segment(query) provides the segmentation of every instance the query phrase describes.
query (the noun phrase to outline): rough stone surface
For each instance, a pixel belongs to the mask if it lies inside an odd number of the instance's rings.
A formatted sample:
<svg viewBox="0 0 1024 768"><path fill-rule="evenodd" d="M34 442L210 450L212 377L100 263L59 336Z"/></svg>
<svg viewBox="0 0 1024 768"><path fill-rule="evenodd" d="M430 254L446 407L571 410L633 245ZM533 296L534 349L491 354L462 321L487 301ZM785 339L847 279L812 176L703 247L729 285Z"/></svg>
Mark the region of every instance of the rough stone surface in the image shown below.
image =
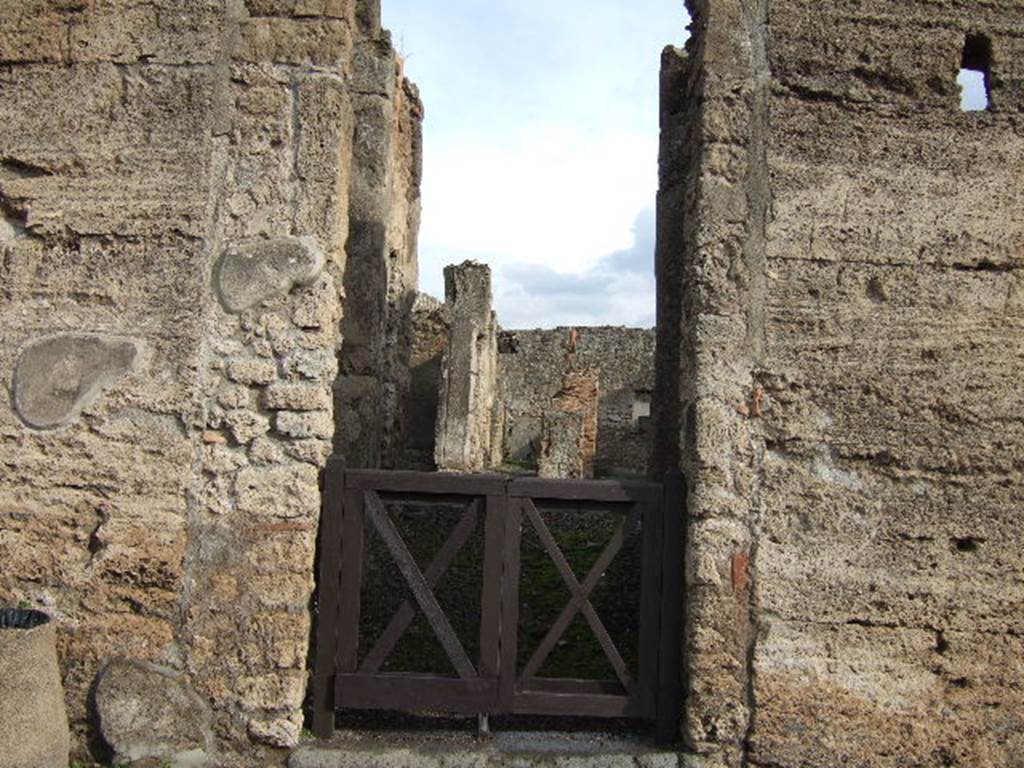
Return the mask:
<svg viewBox="0 0 1024 768"><path fill-rule="evenodd" d="M0 768L66 768L71 744L57 655L55 626L51 620L32 628L0 628L0 758Z"/></svg>
<svg viewBox="0 0 1024 768"><path fill-rule="evenodd" d="M413 307L413 339L410 357L410 387L406 393L403 408L404 417L399 468L431 471L437 468L434 459L437 422L442 375L442 361L448 341L451 324L450 307L426 294L418 294Z"/></svg>
<svg viewBox="0 0 1024 768"><path fill-rule="evenodd" d="M409 359L412 343L412 307L417 294L418 266L416 250L420 215L420 187L422 171L422 131L423 107L416 87L401 77L402 62L387 41L369 40L357 47L354 59L355 92L353 102L358 127L354 139L349 206L351 233L346 246L348 260L344 283L347 309L344 317L341 373L335 395L339 417L335 447L351 467L393 467L397 461L404 414L402 407L409 387ZM379 3L366 3L372 17L379 14Z"/></svg>
<svg viewBox="0 0 1024 768"><path fill-rule="evenodd" d="M444 733L419 737L397 734L382 736L346 732L340 734L328 744L305 745L293 752L288 761L288 768L493 768L503 766L518 768L678 768L680 757L674 752L655 749L643 744L594 734L496 732L491 739L483 742L468 738L463 734Z"/></svg>
<svg viewBox="0 0 1024 768"><path fill-rule="evenodd" d="M12 388L15 410L28 426L38 429L52 429L66 424L98 398L103 391L132 370L139 356L139 347L136 342L92 336L64 334L32 342L20 355L14 373Z"/></svg>
<svg viewBox="0 0 1024 768"><path fill-rule="evenodd" d="M584 446L584 416L581 412L549 411L542 416L542 427L540 447L538 455L538 476L545 478L558 478L581 479L585 478L586 457Z"/></svg>
<svg viewBox="0 0 1024 768"><path fill-rule="evenodd" d="M472 472L501 463L501 434L495 427L499 400L497 370L497 323L492 307L490 268L475 261L445 268L446 301L451 317L447 346L444 352L436 429L435 459L438 470L445 471Z"/></svg>
<svg viewBox="0 0 1024 768"><path fill-rule="evenodd" d="M318 472L329 454L338 422L333 395L342 341L344 302L354 169L391 163L394 182L379 191L395 236L387 243L408 261L414 251L419 165L415 89L404 82L374 1L112 0L6 3L0 16L0 117L0 364L20 412L36 429L27 427L13 406L0 411L0 602L45 605L54 615L76 758L85 759L92 742L88 695L103 664L120 657L157 664L185 677L210 707L219 767L266 765L275 760L259 743L280 747L299 740L310 625L309 611L319 509ZM60 337L104 339L73 359L80 370L29 357L19 370L18 355L39 341ZM392 149L373 143L378 116L398 131ZM378 92L375 115L359 106L369 92ZM96 378L104 395L85 403ZM378 73L378 87L366 85L367 71ZM365 290L387 295L383 281Z"/></svg>
<svg viewBox="0 0 1024 768"><path fill-rule="evenodd" d="M136 761L150 758L164 760L177 767L215 765L212 756L213 740L210 711L206 702L174 672L152 665L124 660L115 660L108 664L99 676L95 696L96 707L101 735L113 752L115 762Z"/></svg>
<svg viewBox="0 0 1024 768"><path fill-rule="evenodd" d="M230 312L237 313L289 292L296 286L310 285L324 268L324 256L313 238L280 238L271 240L229 247L219 261L216 275L218 291L225 308Z"/></svg>
<svg viewBox="0 0 1024 768"><path fill-rule="evenodd" d="M691 1L695 34L685 52L665 52L659 239L658 463L682 466L689 478L685 739L713 764L816 768L836 766L1005 766L1019 764L1024 710L1020 665L1004 661L1018 652L1024 622L1020 521L1024 427L1018 393L1024 367L1022 277L1024 226L1018 216L1024 99L1024 7L1009 2L819 3L807 0ZM990 111L961 113L956 80L969 34L991 40Z"/></svg>
<svg viewBox="0 0 1024 768"><path fill-rule="evenodd" d="M593 479L599 420L598 413L600 396L599 373L593 370L583 370L573 369L565 374L562 387L553 400L554 413L571 413L580 415L579 465L576 474L569 476L584 479Z"/></svg>

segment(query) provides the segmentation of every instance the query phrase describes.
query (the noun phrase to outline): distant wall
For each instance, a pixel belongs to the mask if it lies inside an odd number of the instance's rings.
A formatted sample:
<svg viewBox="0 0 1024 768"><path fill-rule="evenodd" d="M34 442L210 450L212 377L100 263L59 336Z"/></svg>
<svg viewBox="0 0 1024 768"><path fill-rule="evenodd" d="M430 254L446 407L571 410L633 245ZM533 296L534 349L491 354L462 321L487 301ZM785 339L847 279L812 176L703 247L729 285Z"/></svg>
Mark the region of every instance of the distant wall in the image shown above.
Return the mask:
<svg viewBox="0 0 1024 768"><path fill-rule="evenodd" d="M598 475L621 474L647 474L652 432L648 415L654 384L655 331L612 327L583 327L548 330L503 331L499 336L499 379L504 406L505 458L512 465L536 467L543 413L552 409L552 403L563 387L565 374L572 369L597 371L599 384L598 424L595 470Z"/></svg>
<svg viewBox="0 0 1024 768"><path fill-rule="evenodd" d="M410 357L410 385L406 392L403 405L402 438L398 468L431 472L436 468L434 454L440 393L442 384L442 363L451 325L451 310L446 304L426 294L419 294L414 302L412 314L412 341Z"/></svg>

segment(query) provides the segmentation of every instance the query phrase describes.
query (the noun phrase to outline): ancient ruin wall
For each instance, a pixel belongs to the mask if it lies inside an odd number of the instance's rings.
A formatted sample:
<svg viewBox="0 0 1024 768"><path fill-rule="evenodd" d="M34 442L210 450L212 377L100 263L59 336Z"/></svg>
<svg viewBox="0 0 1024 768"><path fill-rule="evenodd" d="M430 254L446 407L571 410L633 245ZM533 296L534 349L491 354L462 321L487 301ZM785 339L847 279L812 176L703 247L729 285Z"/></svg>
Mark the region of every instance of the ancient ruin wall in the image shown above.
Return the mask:
<svg viewBox="0 0 1024 768"><path fill-rule="evenodd" d="M335 396L339 418L335 449L354 467L394 467L397 460L409 375L412 340L412 308L418 284L417 240L420 215L420 184L422 169L422 130L423 108L416 86L394 74L403 65L387 38L369 38L357 46L354 63L353 100L356 122L349 212L351 231L347 247L348 263L345 278L346 308L341 369Z"/></svg>
<svg viewBox="0 0 1024 768"><path fill-rule="evenodd" d="M157 664L154 668L111 666L106 674L124 676L102 690L141 690L144 701L157 706L171 681L197 692L214 713L195 743L176 743L173 748L219 750L218 765L230 765L249 738L277 746L295 744L301 727L319 501L318 473L335 437L334 403L354 155L365 162L374 149L353 150L362 119L352 105L362 97L362 73L377 66L376 81L409 98L388 103L412 115L413 91L402 85L374 3L345 0L92 0L5 3L0 28L0 80L5 97L0 145L0 340L0 369L11 392L10 407L0 408L0 602L39 604L57 617L69 709L83 747L88 739L88 693L102 667L115 656ZM414 223L415 200L396 182L404 201L393 215Z"/></svg>
<svg viewBox="0 0 1024 768"><path fill-rule="evenodd" d="M1020 159L1024 150L1024 10L1015 2L914 3L705 0L691 3L696 33L687 54L667 53L659 267L663 315L659 353L661 370L683 370L674 427L690 484L686 661L688 699L683 730L689 747L725 765L1007 766L1018 761L1024 724L1022 533L1021 457L1024 449L1019 383L1024 370ZM962 114L955 80L969 34L991 40L991 111Z"/></svg>
<svg viewBox="0 0 1024 768"><path fill-rule="evenodd" d="M649 419L639 417L650 400L654 385L654 330L610 327L502 331L499 338L499 371L504 405L505 457L512 465L536 466L544 414L553 410L555 400L564 387L566 374L571 371L596 371L598 379L599 401L594 469L598 475L647 474L650 445Z"/></svg>

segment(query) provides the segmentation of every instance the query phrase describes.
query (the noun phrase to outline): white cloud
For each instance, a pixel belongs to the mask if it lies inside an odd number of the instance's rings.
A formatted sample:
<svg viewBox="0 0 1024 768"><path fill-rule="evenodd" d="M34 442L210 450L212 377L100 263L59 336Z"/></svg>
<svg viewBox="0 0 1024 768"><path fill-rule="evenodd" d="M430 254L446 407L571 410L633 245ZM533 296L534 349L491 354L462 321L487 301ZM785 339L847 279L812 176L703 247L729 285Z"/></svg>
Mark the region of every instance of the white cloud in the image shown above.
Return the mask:
<svg viewBox="0 0 1024 768"><path fill-rule="evenodd" d="M538 327L609 325L625 325L633 327L653 327L655 320L655 284L654 271L655 217L653 207L639 212L632 228L631 246L605 256L583 273L561 274L545 265L509 263L497 269L495 294L499 320L504 327L515 329Z"/></svg>
<svg viewBox="0 0 1024 768"><path fill-rule="evenodd" d="M495 291L506 325L574 323L648 324L653 306L653 269L640 275L609 273L607 255L634 247L633 226L637 212L652 207L657 186L659 54L666 43L682 44L686 22L683 0L558 0L438 0L383 0L384 16L401 48L410 55L405 70L419 84L425 101L423 215L420 241L421 289L439 296L443 291L442 268L469 258L489 263L495 270ZM591 291L592 300L584 305L569 290L558 296L538 294L536 281L525 279L532 269L557 281L561 276L578 275L590 289L599 270L610 292Z"/></svg>
<svg viewBox="0 0 1024 768"><path fill-rule="evenodd" d="M421 248L428 257L432 251L475 253L501 264L506 261L546 265L559 272L581 272L594 264L602 255L631 245L634 213L650 204L657 182L657 138L643 135L582 135L565 126L547 125L502 143L458 142L434 143L425 161L424 208Z"/></svg>

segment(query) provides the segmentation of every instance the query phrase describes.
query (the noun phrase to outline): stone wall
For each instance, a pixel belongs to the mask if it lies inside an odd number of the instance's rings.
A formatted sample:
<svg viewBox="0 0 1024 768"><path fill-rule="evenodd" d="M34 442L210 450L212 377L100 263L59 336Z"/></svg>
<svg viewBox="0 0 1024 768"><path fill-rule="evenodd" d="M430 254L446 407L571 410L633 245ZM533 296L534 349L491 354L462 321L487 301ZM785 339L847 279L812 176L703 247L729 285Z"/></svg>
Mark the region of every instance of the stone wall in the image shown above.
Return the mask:
<svg viewBox="0 0 1024 768"><path fill-rule="evenodd" d="M0 602L39 604L57 618L69 710L81 750L89 740L89 693L102 666L118 656L145 663L129 679L172 679L210 704L210 739L198 743L217 765L252 764L270 758L241 756L253 741L283 747L297 742L302 721L319 498L318 474L335 436L334 384L338 369L350 209L357 207L357 168L390 166L387 247L407 283L417 212L417 101L397 68L374 3L348 0L93 0L58 2L7 3L0 20L3 131L0 135L0 367L12 392L10 407L0 409ZM369 112L397 133L386 147L361 139L378 129ZM402 291L379 282L380 295L400 306ZM160 685L153 685L145 704L159 707ZM103 687L115 692L137 687L115 679Z"/></svg>
<svg viewBox="0 0 1024 768"><path fill-rule="evenodd" d="M658 390L677 398L660 406L659 462L679 461L689 477L685 740L712 765L831 766L1005 766L1019 763L1024 728L1024 585L1021 581L1023 429L1018 383L1024 370L1020 159L1024 153L1024 9L1016 2L896 3L877 1L825 4L803 0L693 0L694 36L686 52L666 52L659 242L659 372L671 374ZM956 80L968 34L992 41L991 110L962 114Z"/></svg>
<svg viewBox="0 0 1024 768"><path fill-rule="evenodd" d="M650 449L650 424L644 413L654 387L654 357L655 335L654 330L596 327L506 331L499 336L499 369L504 407L505 442L504 451L505 461L518 466L535 467L541 447L544 414L557 409L556 402L566 388L566 375L580 371L594 371L597 376L598 399L596 434L596 448L592 450L593 472L599 476L617 474L647 474Z"/></svg>
<svg viewBox="0 0 1024 768"><path fill-rule="evenodd" d="M406 392L403 407L401 450L398 466L403 469L430 471L436 470L435 455L436 432L442 377L442 364L451 326L451 307L426 294L419 294L414 303L412 317L412 330L413 340L410 358L410 386Z"/></svg>
<svg viewBox="0 0 1024 768"><path fill-rule="evenodd" d="M354 58L353 97L356 125L349 209L351 229L348 245L348 267L345 274L346 312L343 324L344 341L336 397L339 420L335 449L354 467L394 467L398 456L403 404L408 387L412 336L412 308L418 284L417 239L419 224L423 107L415 86L395 74L403 66L388 38L370 38L357 45Z"/></svg>

